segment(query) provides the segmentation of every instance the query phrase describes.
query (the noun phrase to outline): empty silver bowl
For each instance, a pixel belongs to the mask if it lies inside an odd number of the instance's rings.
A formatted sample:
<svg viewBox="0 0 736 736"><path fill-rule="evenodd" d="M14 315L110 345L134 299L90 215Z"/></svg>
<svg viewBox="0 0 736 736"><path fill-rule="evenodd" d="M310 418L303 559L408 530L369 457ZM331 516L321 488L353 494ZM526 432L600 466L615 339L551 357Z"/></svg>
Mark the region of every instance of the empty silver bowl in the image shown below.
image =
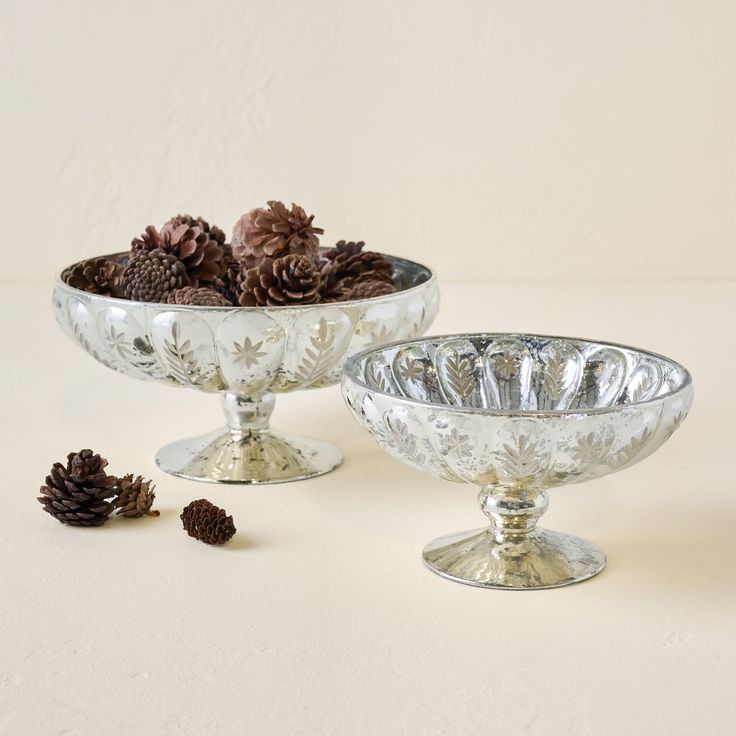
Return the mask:
<svg viewBox="0 0 736 736"><path fill-rule="evenodd" d="M491 523L487 528L441 537L424 548L424 563L435 572L454 580L482 587L512 589L552 588L580 581L599 573L606 563L603 553L587 541L535 526L548 505L547 488L598 478L630 466L651 454L673 434L688 412L693 396L690 374L681 365L665 357L631 347L579 339L519 334L463 334L404 341L363 351L345 362L342 385L343 395L354 416L386 452L415 468L447 480L480 486L480 504Z"/></svg>

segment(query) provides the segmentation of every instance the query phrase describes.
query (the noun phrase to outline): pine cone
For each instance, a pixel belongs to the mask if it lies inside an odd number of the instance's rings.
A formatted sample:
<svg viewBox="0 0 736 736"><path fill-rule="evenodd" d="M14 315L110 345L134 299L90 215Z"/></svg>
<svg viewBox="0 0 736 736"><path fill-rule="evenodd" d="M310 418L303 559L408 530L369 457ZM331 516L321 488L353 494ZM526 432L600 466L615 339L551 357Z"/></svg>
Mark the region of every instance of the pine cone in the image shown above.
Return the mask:
<svg viewBox="0 0 736 736"><path fill-rule="evenodd" d="M254 256L258 261L265 257L276 258L291 254L296 255L304 255L317 259L319 242L317 235L322 233L323 229L312 226L314 215L307 216L304 209L293 203L289 210L281 201L268 201L268 208L256 208L241 217L234 226L232 245L235 256L241 261L248 256Z"/></svg>
<svg viewBox="0 0 736 736"><path fill-rule="evenodd" d="M188 287L184 287L168 293L167 302L170 304L217 307L234 305L223 294L213 288L202 287L198 288Z"/></svg>
<svg viewBox="0 0 736 736"><path fill-rule="evenodd" d="M334 248L325 252L325 259L320 266L321 286L321 293L324 301L339 301L347 299L350 291L355 283L360 280L382 281L388 284L392 284L392 268L390 262L380 253L369 251L363 251L364 242L339 241Z"/></svg>
<svg viewBox="0 0 736 736"><path fill-rule="evenodd" d="M228 244L224 244L224 261L226 268L224 274L212 283L212 287L227 299L231 304L238 304L238 297L240 292L241 272L241 264L233 255L231 246Z"/></svg>
<svg viewBox="0 0 736 736"><path fill-rule="evenodd" d="M169 219L162 228L162 232L169 228L174 228L182 224L186 224L190 227L197 226L203 231L209 234L210 238L218 243L221 247L225 248L226 235L220 228L214 225L210 225L207 221L200 217L195 218L186 214L181 214Z"/></svg>
<svg viewBox="0 0 736 736"><path fill-rule="evenodd" d="M276 259L264 258L255 266L246 270L241 286L239 302L242 306L272 306L313 304L319 301L319 272L313 261L309 257L301 255L289 255Z"/></svg>
<svg viewBox="0 0 736 736"><path fill-rule="evenodd" d="M391 294L397 291L396 287L392 284L385 281L370 279L356 281L348 293L347 300L367 299Z"/></svg>
<svg viewBox="0 0 736 736"><path fill-rule="evenodd" d="M40 490L41 495L38 499L45 511L64 524L75 526L100 526L107 521L114 507L112 502L106 500L116 496L118 479L106 473L104 469L109 463L89 449L84 449L77 453L68 453L66 466L60 463L55 463Z"/></svg>
<svg viewBox="0 0 736 736"><path fill-rule="evenodd" d="M158 516L160 512L156 510L150 510L155 499L154 486L151 481L144 480L140 475L133 479L133 474L129 474L118 480L118 494L113 506L118 509L116 513L129 518L137 518L145 515L152 516Z"/></svg>
<svg viewBox="0 0 736 736"><path fill-rule="evenodd" d="M140 250L131 257L123 275L123 281L125 297L129 299L145 302L166 302L169 293L190 284L184 264L172 254L167 253L160 249L149 250Z"/></svg>
<svg viewBox="0 0 736 736"><path fill-rule="evenodd" d="M236 531L233 521L232 516L227 516L225 510L219 508L204 498L192 502L184 508L180 517L183 523L183 527L189 536L211 545L219 545L224 544L230 540Z"/></svg>
<svg viewBox="0 0 736 736"><path fill-rule="evenodd" d="M87 260L74 266L66 275L64 280L69 286L84 291L106 296L123 297L122 278L124 267L109 259L102 257Z"/></svg>

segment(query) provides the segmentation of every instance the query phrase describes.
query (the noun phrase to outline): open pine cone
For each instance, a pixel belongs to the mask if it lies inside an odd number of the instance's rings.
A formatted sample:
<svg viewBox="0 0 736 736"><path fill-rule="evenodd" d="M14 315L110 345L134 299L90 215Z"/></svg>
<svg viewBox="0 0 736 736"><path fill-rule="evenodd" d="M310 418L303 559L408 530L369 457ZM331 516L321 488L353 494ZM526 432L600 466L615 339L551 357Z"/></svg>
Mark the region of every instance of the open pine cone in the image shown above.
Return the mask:
<svg viewBox="0 0 736 736"><path fill-rule="evenodd" d="M137 518L145 515L152 516L159 516L159 511L150 509L155 499L154 486L151 481L145 480L139 475L135 479L131 473L118 480L118 494L113 505L118 509L116 513L129 518Z"/></svg>
<svg viewBox="0 0 736 736"><path fill-rule="evenodd" d="M166 302L169 293L189 285L189 280L184 264L175 256L160 249L149 250L141 249L132 255L123 273L124 296L129 299L146 302Z"/></svg>
<svg viewBox="0 0 736 736"><path fill-rule="evenodd" d="M270 200L266 208L256 208L241 217L234 226L232 242L233 254L241 261L250 255L259 260L266 257L276 258L290 254L295 255L304 255L316 259L318 254L319 240L317 236L323 233L323 229L313 226L314 215L307 216L303 208L293 203L289 210L281 201Z"/></svg>
<svg viewBox="0 0 736 736"><path fill-rule="evenodd" d="M311 258L301 255L288 255L277 259L264 258L257 265L247 269L242 280L239 302L242 306L271 306L311 304L320 301L319 290L320 275L317 268Z"/></svg>
<svg viewBox="0 0 736 736"><path fill-rule="evenodd" d="M104 257L87 260L74 266L65 278L65 282L71 287L100 295L122 297L123 293L122 277L124 269L121 265Z"/></svg>
<svg viewBox="0 0 736 736"><path fill-rule="evenodd" d="M114 507L112 502L108 500L117 494L117 478L104 472L108 462L90 449L84 449L79 452L68 453L66 466L60 463L55 463L40 490L41 495L38 499L45 511L62 523L73 526L100 526L107 521Z"/></svg>
<svg viewBox="0 0 736 736"><path fill-rule="evenodd" d="M374 281L381 281L392 285L392 270L390 262L380 253L362 250L365 242L339 241L334 248L325 252L325 261L320 265L321 287L321 294L324 301L340 301L359 297L349 296L354 285L359 281L367 280Z"/></svg>
<svg viewBox="0 0 736 736"><path fill-rule="evenodd" d="M207 544L216 545L222 545L229 541L236 532L232 517L227 515L225 510L221 509L205 499L200 499L192 502L184 508L180 517L188 535Z"/></svg>
<svg viewBox="0 0 736 736"><path fill-rule="evenodd" d="M231 306L234 304L227 297L214 288L200 287L201 288L188 287L184 287L168 293L167 302L170 304L217 307L222 306Z"/></svg>
<svg viewBox="0 0 736 736"><path fill-rule="evenodd" d="M174 256L184 264L189 281L194 286L210 284L227 270L224 258L224 233L216 227L211 229L206 221L185 215L180 215L169 220L159 232L154 226L148 226L143 234L131 242L131 255L135 255L143 251L161 250Z"/></svg>

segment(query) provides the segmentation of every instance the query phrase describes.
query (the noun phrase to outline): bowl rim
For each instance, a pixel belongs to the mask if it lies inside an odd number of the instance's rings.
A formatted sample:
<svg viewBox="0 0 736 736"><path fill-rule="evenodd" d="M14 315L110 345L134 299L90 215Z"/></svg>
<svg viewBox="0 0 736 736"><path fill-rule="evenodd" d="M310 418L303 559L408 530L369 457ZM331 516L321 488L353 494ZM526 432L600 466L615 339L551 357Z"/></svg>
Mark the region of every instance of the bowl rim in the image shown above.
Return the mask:
<svg viewBox="0 0 736 736"><path fill-rule="evenodd" d="M334 302L320 302L312 304L283 305L275 306L249 306L233 305L219 306L170 304L163 302L145 302L98 294L81 290L71 286L62 279L63 274L80 263L97 258L113 258L127 256L127 251L92 256L78 260L58 270L54 280L56 289L61 288L73 294L83 295L113 306L134 305L145 307L161 308L165 311L178 310L199 312L204 311L212 311L231 312L235 310L262 312L335 308L350 307L368 303L372 304L385 302L437 284L437 272L433 267L406 258L385 253L380 253L394 262L401 262L424 269L429 273L428 278L421 283L393 293L375 297Z"/></svg>
<svg viewBox="0 0 736 736"><path fill-rule="evenodd" d="M378 346L369 347L354 354L347 359L343 367L343 382L348 380L370 392L402 402L439 411L454 411L473 414L495 416L535 418L547 416L551 417L582 416L611 413L624 410L652 405L678 395L692 387L692 375L681 363L659 353L625 344L602 340L567 336L538 334L529 332L472 332L431 335L409 340L398 340ZM606 347L623 349L665 361L681 370L684 376L682 384L675 389L643 401L584 409L543 410L497 409L478 407L463 407L401 396L369 386L358 374L356 368L360 361L371 354L400 346L407 346L440 340L467 339L485 337L503 338L508 337L531 337L543 340L561 340L590 343L601 348Z"/></svg>

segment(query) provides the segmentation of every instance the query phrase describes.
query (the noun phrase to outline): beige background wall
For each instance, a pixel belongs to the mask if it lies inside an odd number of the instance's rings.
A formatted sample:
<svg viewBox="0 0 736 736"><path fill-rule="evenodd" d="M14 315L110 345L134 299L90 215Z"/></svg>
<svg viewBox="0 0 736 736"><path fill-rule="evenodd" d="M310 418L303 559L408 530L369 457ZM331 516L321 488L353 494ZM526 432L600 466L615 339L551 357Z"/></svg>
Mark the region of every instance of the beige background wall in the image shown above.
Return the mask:
<svg viewBox="0 0 736 736"><path fill-rule="evenodd" d="M4 277L47 279L58 266L87 255L125 249L133 234L181 210L200 214L228 229L239 213L269 198L293 199L317 214L330 242L342 237L366 239L372 248L431 261L446 279L711 279L736 277L736 145L736 4L729 0L701 2L389 2L168 2L2 1L0 50L3 98L3 198L5 242L22 248L4 261Z"/></svg>

